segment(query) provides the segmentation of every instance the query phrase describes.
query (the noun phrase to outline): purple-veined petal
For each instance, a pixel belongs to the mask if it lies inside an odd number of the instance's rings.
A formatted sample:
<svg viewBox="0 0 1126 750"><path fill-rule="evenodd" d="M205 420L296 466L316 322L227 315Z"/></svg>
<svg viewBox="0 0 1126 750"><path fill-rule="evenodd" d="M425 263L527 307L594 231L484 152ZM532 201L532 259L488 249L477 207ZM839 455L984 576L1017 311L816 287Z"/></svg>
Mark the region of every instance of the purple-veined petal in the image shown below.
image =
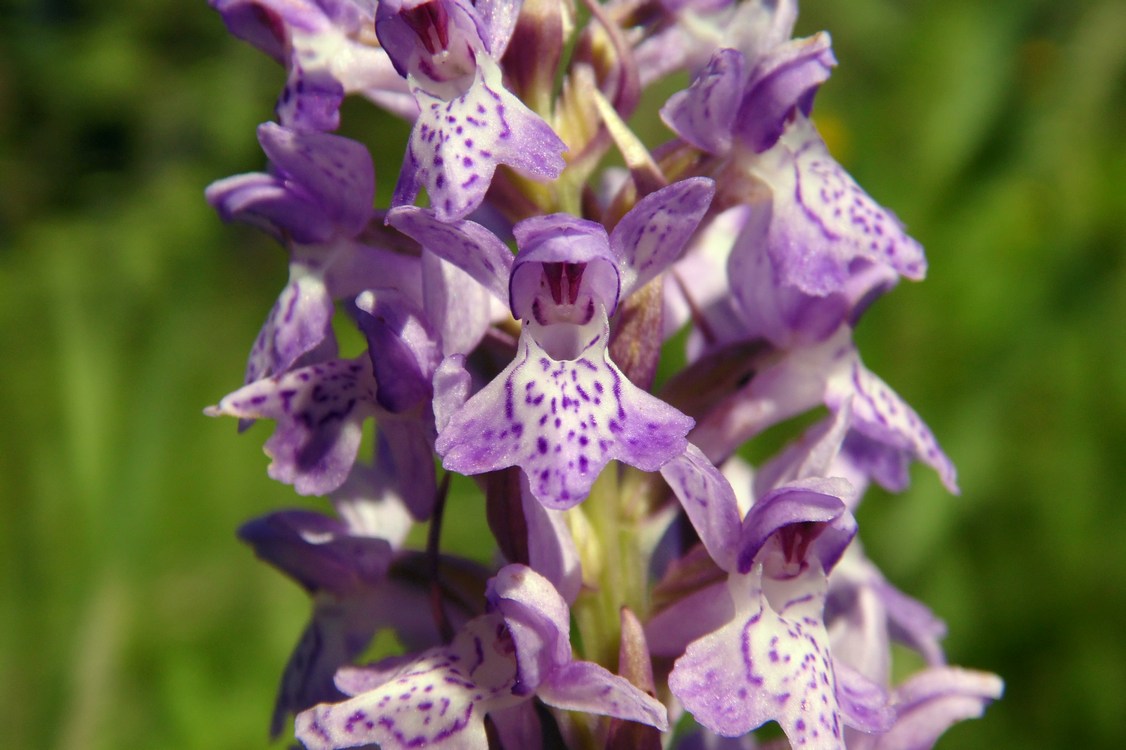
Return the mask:
<svg viewBox="0 0 1126 750"><path fill-rule="evenodd" d="M614 254L618 257L621 276L621 297L627 297L661 273L679 258L708 208L715 191L715 183L707 178L698 177L682 180L646 196L625 215L610 234L609 241Z"/></svg>
<svg viewBox="0 0 1126 750"><path fill-rule="evenodd" d="M435 336L424 316L406 296L394 290L365 291L356 298L357 321L367 340L375 378L379 384L377 399L381 406L393 413L401 413L418 407L432 397L431 377L439 361L439 352Z"/></svg>
<svg viewBox="0 0 1126 750"><path fill-rule="evenodd" d="M432 95L416 84L411 84L420 108L392 202L395 207L412 203L422 187L427 190L431 206L441 221L452 221L463 218L480 205L492 179L496 166L503 163L533 178L544 180L557 178L564 166L561 154L567 147L548 125L501 85L500 67L488 57L480 57L474 83L461 95L448 100Z"/></svg>
<svg viewBox="0 0 1126 750"><path fill-rule="evenodd" d="M774 145L782 134L791 115L797 110L808 117L812 104L812 98L820 84L827 80L831 69L836 63L828 33L821 32L809 38L790 40L760 57L748 77L746 93L742 97L734 131L753 151L762 152Z"/></svg>
<svg viewBox="0 0 1126 750"><path fill-rule="evenodd" d="M532 493L549 508L563 509L583 501L606 462L617 459L646 471L654 471L686 449L685 435L694 421L658 399L633 386L607 357L608 324L604 313L578 331L586 342L574 359L554 361L536 339L533 323L526 323L515 360L501 374L456 412L438 436L436 448L448 470L471 475L519 464L529 478Z"/></svg>
<svg viewBox="0 0 1126 750"><path fill-rule="evenodd" d="M815 565L787 581L777 604L764 592L763 565L756 565L749 574L730 576L729 591L735 603L736 616L729 624L690 644L684 655L677 661L669 678L669 688L701 725L725 737L740 736L772 719L779 722L793 746L833 749L843 748L843 729L837 709L835 679L828 650L828 637L820 618L825 594L825 574Z"/></svg>
<svg viewBox="0 0 1126 750"><path fill-rule="evenodd" d="M376 413L375 386L369 357L365 354L354 360L333 360L294 370L249 384L222 399L219 404L204 411L210 416L228 415L246 419L273 419L278 422L275 431L263 448L272 459L268 472L272 478L293 485L298 493L309 495L326 494L344 482L354 462L360 441L363 421Z"/></svg>
<svg viewBox="0 0 1126 750"><path fill-rule="evenodd" d="M734 49L722 49L715 52L712 58L688 88L672 95L660 111L661 118L667 126L685 141L700 149L716 155L726 154L732 146L732 135L745 81L743 56Z"/></svg>
<svg viewBox="0 0 1126 750"><path fill-rule="evenodd" d="M895 723L886 733L871 735L850 732L849 747L861 750L928 750L948 728L958 721L980 717L989 703L1001 697L1004 684L996 675L953 667L934 667L918 673L896 688L893 699L897 715Z"/></svg>
<svg viewBox="0 0 1126 750"><path fill-rule="evenodd" d="M869 197L829 154L825 145L808 119L799 116L773 148L757 156L749 166L753 174L773 189L773 199L767 246L779 283L793 286L810 295L823 296L842 290L864 264L886 265L907 278L921 279L925 273L925 260L921 246L906 234L897 218Z"/></svg>
<svg viewBox="0 0 1126 750"><path fill-rule="evenodd" d="M890 449L912 456L932 467L950 492L958 493L955 467L939 446L933 434L917 413L877 376L866 369L853 349L851 359L844 360L827 382L825 401L830 409L838 409L846 399L851 399L853 416L851 423L852 428L867 438Z"/></svg>
<svg viewBox="0 0 1126 750"><path fill-rule="evenodd" d="M331 321L334 310L332 298L320 273L300 263L291 263L289 281L272 308L255 341L248 359L244 382L251 383L260 379L282 373L292 368L299 359L319 346L331 332Z"/></svg>
<svg viewBox="0 0 1126 750"><path fill-rule="evenodd" d="M735 493L726 479L695 445L689 444L685 453L672 459L660 469L662 475L672 488L712 558L723 570L734 571L741 527L741 521Z"/></svg>
<svg viewBox="0 0 1126 750"><path fill-rule="evenodd" d="M437 219L432 211L412 206L402 206L389 211L388 222L395 228L414 239L429 251L461 269L499 300L507 304L509 297L508 288L513 256L507 246L483 226L467 220L444 222Z"/></svg>
<svg viewBox="0 0 1126 750"><path fill-rule="evenodd" d="M663 704L639 689L622 677L613 674L601 666L591 662L579 661L565 665L556 670L537 690L538 697L546 704L561 709L604 715L650 725L662 731L668 731L667 712Z"/></svg>
<svg viewBox="0 0 1126 750"><path fill-rule="evenodd" d="M310 750L325 750L377 743L386 750L426 747L484 750L488 747L483 718L490 709L513 705L521 699L512 695L517 665L503 635L504 624L498 615L487 615L469 622L448 647L432 649L399 666L390 677L380 675L380 684L341 703L320 705L299 715L297 719L297 737Z"/></svg>

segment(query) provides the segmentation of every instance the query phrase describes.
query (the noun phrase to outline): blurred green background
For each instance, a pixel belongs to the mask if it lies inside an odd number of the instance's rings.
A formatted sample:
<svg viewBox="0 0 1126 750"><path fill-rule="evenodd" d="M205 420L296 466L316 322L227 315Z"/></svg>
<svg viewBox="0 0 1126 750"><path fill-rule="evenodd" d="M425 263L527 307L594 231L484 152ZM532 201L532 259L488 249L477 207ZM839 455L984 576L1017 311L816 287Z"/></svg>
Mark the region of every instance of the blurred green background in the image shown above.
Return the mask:
<svg viewBox="0 0 1126 750"><path fill-rule="evenodd" d="M237 438L233 423L206 419L200 410L240 383L246 352L285 275L283 253L252 230L222 225L201 198L210 180L262 167L253 127L270 117L282 70L233 38L204 2L154 3L137 0L9 0L0 7L0 393L0 746L7 748L263 748L276 677L307 615L305 596L233 539L235 526L250 516L287 505L316 506L267 480L261 448L268 426ZM1007 679L1007 694L982 720L957 726L940 748L1126 747L1126 511L1119 488L1126 447L1126 8L1120 0L1062 3L1043 0L806 0L799 31L831 30L841 65L819 96L816 116L840 159L875 197L895 209L928 250L931 268L925 284L905 284L870 310L858 333L866 362L921 411L960 468L962 497L947 497L932 474L919 470L910 493L868 498L860 520L866 547L894 583L932 605L948 623L950 661L997 672ZM351 135L377 143L367 105L353 103L344 115ZM400 156L377 155L384 206Z"/></svg>

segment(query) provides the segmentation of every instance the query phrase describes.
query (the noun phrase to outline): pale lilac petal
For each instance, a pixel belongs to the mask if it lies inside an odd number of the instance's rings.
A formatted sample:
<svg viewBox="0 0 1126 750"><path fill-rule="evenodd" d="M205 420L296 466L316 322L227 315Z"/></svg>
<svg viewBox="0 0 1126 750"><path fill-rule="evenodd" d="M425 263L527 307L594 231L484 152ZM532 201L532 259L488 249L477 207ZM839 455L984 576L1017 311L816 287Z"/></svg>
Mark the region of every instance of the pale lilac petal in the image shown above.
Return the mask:
<svg viewBox="0 0 1126 750"><path fill-rule="evenodd" d="M372 214L375 180L371 155L364 145L345 137L319 132L300 133L273 123L263 123L258 130L258 138L273 167L287 180L287 187L304 191L311 195L343 236L354 236L366 225Z"/></svg>
<svg viewBox="0 0 1126 750"><path fill-rule="evenodd" d="M424 286L424 311L441 344L441 353L446 356L456 353L468 353L474 350L483 338L492 321L492 298L489 292L461 269L431 252L425 251L422 258Z"/></svg>
<svg viewBox="0 0 1126 750"><path fill-rule="evenodd" d="M476 0L474 7L482 22L482 40L491 57L495 60L500 60L503 56L514 30L524 0Z"/></svg>
<svg viewBox="0 0 1126 750"><path fill-rule="evenodd" d="M573 536L561 511L548 509L535 499L527 485L527 476L522 476L521 502L528 531L529 566L549 580L566 603L574 603L582 587L582 573L579 555Z"/></svg>
<svg viewBox="0 0 1126 750"><path fill-rule="evenodd" d="M618 258L621 277L621 297L626 297L649 282L679 258L708 208L715 191L715 183L708 178L698 177L682 180L650 194L637 203L616 225L609 238L611 248Z"/></svg>
<svg viewBox="0 0 1126 750"><path fill-rule="evenodd" d="M717 51L688 88L672 95L660 111L661 118L667 126L685 141L704 151L718 155L726 154L731 148L733 131L743 92L745 62L742 54L732 49L722 49Z"/></svg>
<svg viewBox="0 0 1126 750"><path fill-rule="evenodd" d="M820 618L825 592L825 576L816 566L787 582L784 601L768 604L760 565L747 575L733 575L729 584L737 615L728 625L692 643L675 665L669 679L670 689L697 721L715 733L730 737L741 735L772 719L780 724L794 747L843 749L843 727L837 710L836 685L828 647L828 637Z"/></svg>
<svg viewBox="0 0 1126 750"><path fill-rule="evenodd" d="M758 59L748 77L747 89L742 98L735 129L737 135L754 151L761 152L773 146L782 134L792 114L797 110L808 117L811 109L812 98L817 89L829 76L830 71L836 64L828 33L821 32L809 38L790 40L772 50Z"/></svg>
<svg viewBox="0 0 1126 750"><path fill-rule="evenodd" d="M537 691L541 684L560 666L571 662L570 629L570 613L565 601L549 580L524 565L513 564L503 567L489 583L487 597L491 608L502 615L515 646L518 667L517 692L525 695Z"/></svg>
<svg viewBox="0 0 1126 750"><path fill-rule="evenodd" d="M567 147L548 125L501 85L500 67L487 57L478 59L478 73L471 87L461 95L448 100L432 95L417 85L411 84L421 111L410 140L392 203L396 206L412 204L420 188L425 187L432 207L441 221L452 221L463 218L481 203L498 164L505 164L533 178L547 180L557 178L564 166L562 153Z"/></svg>
<svg viewBox="0 0 1126 750"><path fill-rule="evenodd" d="M789 445L780 453L758 468L754 476L754 496L763 497L772 489L794 481L811 478L837 476L832 471L836 458L842 448L842 443L851 425L851 402L846 401L837 410L805 432L800 438Z"/></svg>
<svg viewBox="0 0 1126 750"><path fill-rule="evenodd" d="M469 399L473 379L465 366L465 356L458 354L444 358L435 373L433 382L434 392L433 409L437 433L443 432L453 416Z"/></svg>
<svg viewBox="0 0 1126 750"><path fill-rule="evenodd" d="M413 517L419 521L429 519L437 496L433 447L434 433L425 412L401 417L393 414L383 415L379 421L377 435L377 464L392 489L401 497Z"/></svg>
<svg viewBox="0 0 1126 750"><path fill-rule="evenodd" d="M429 251L461 269L499 300L508 304L509 296L509 277L513 262L513 255L507 246L491 232L479 224L468 221L445 222L438 219L432 211L412 206L401 206L390 211L387 219L390 224L419 243Z"/></svg>
<svg viewBox="0 0 1126 750"><path fill-rule="evenodd" d="M273 419L278 422L275 431L263 449L273 459L267 471L272 478L293 485L299 494L318 495L332 491L344 482L354 462L361 438L363 421L376 413L375 386L369 357L362 355L355 360L334 360L294 370L249 384L222 399L218 405L204 411L210 416L228 415L246 419Z"/></svg>
<svg viewBox="0 0 1126 750"><path fill-rule="evenodd" d="M959 721L980 717L989 703L1001 697L1004 684L996 675L952 667L938 667L925 670L910 678L895 690L894 705L897 712L896 722L886 733L874 735L857 735L855 743L850 741L850 747L856 746L864 750L929 750L950 726Z"/></svg>
<svg viewBox="0 0 1126 750"><path fill-rule="evenodd" d="M394 478L376 468L357 463L353 468L347 480L330 494L334 509L347 526L351 534L362 536L372 536L384 539L395 549L400 549L414 523L401 496L392 486Z"/></svg>
<svg viewBox="0 0 1126 750"><path fill-rule="evenodd" d="M858 543L854 542L831 573L824 617L831 641L833 655L837 664L846 664L871 680L883 685L890 683L891 651L886 608L871 584L873 575L878 575L871 563L864 558Z"/></svg>
<svg viewBox="0 0 1126 750"><path fill-rule="evenodd" d="M389 412L399 413L414 409L429 401L432 394L431 378L440 358L436 337L421 311L404 295L392 290L380 290L376 292L364 292L356 298L357 322L367 339L375 378L379 384L377 395L378 403Z"/></svg>
<svg viewBox="0 0 1126 750"><path fill-rule="evenodd" d="M851 727L868 732L884 732L895 722L895 712L889 704L889 695L883 687L834 656L833 667L836 684L836 693L840 714L844 723Z"/></svg>
<svg viewBox="0 0 1126 750"><path fill-rule="evenodd" d="M323 242L330 238L336 229L334 223L314 196L306 192L293 190L275 175L260 173L248 173L219 180L209 185L205 191L206 199L224 221L237 221L253 225L282 242L288 236L299 242Z"/></svg>
<svg viewBox="0 0 1126 750"><path fill-rule="evenodd" d="M662 475L672 488L712 558L723 570L734 571L740 536L741 522L735 493L723 475L694 445L689 444L685 453L672 459L660 469Z"/></svg>
<svg viewBox="0 0 1126 750"><path fill-rule="evenodd" d="M884 382L864 367L856 354L846 365L838 368L827 383L825 401L830 409L837 409L847 399L851 398L853 415L852 428L871 440L922 461L934 469L950 492L958 493L955 467L939 446L933 434L917 413Z"/></svg>
<svg viewBox="0 0 1126 750"><path fill-rule="evenodd" d="M290 265L290 280L277 299L255 341L248 359L244 382L251 383L260 379L282 373L292 368L299 359L319 346L330 335L334 304L322 275L297 262Z"/></svg>
<svg viewBox="0 0 1126 750"><path fill-rule="evenodd" d="M830 155L823 141L806 117L798 117L775 147L759 156L751 167L755 176L769 185L773 192L773 208L767 243L779 283L794 286L809 295L822 296L842 290L862 264L884 265L909 278L922 279L926 265L922 247L906 234L897 218L867 195Z"/></svg>
<svg viewBox="0 0 1126 750"><path fill-rule="evenodd" d="M545 703L556 708L607 716L634 721L655 727L661 731L668 731L667 712L663 704L639 689L622 677L613 674L598 664L580 661L564 665L551 674L537 690L537 696Z"/></svg>
<svg viewBox="0 0 1126 750"><path fill-rule="evenodd" d="M945 657L940 642L946 636L947 630L945 623L934 614L925 604L903 593L882 578L872 582L873 588L879 597L887 612L889 632L892 638L919 652L931 666L939 666L945 664Z"/></svg>
<svg viewBox="0 0 1126 750"><path fill-rule="evenodd" d="M646 636L651 652L657 656L674 657L683 654L689 644L720 628L731 621L735 614L727 583L722 581L685 596L650 618L645 627Z"/></svg>
<svg viewBox="0 0 1126 750"><path fill-rule="evenodd" d="M379 582L385 575L391 560L391 546L386 540L373 537L352 536L344 522L310 511L291 510L275 512L243 524L238 531L239 538L252 546L258 556L301 584L308 592L329 591L342 595L363 586Z"/></svg>
<svg viewBox="0 0 1126 750"><path fill-rule="evenodd" d="M523 702L515 706L490 712L489 717L495 727L502 748L512 748L520 750L543 750L543 726L533 702Z"/></svg>
<svg viewBox="0 0 1126 750"><path fill-rule="evenodd" d="M526 323L515 360L495 379L454 414L439 436L435 446L448 470L470 475L517 465L527 474L533 495L548 507L562 509L580 503L607 462L617 459L646 471L655 471L687 448L685 436L694 421L632 384L607 357L608 324L604 314L580 331L590 339L573 360L553 360L529 331L536 326Z"/></svg>
<svg viewBox="0 0 1126 750"><path fill-rule="evenodd" d="M393 676L377 686L341 703L320 705L299 715L296 722L297 738L310 750L325 750L377 743L386 750L426 747L486 750L488 745L484 725L484 715L491 707L502 707L516 702L511 693L515 678L515 659L503 650L503 639L497 637L504 627L497 616L485 616L470 622L449 647L433 649L399 667Z"/></svg>

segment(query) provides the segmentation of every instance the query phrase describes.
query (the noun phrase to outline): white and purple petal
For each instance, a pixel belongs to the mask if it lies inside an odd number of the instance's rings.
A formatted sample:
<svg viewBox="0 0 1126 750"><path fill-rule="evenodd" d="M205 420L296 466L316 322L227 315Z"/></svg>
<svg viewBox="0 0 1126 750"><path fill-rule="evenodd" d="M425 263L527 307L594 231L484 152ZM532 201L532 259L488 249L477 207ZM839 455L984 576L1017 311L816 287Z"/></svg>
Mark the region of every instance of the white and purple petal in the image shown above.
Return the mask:
<svg viewBox="0 0 1126 750"><path fill-rule="evenodd" d="M630 383L607 357L608 324L604 314L576 332L579 340L585 340L574 359L554 360L536 338L535 324L526 324L515 360L502 373L454 414L438 437L436 448L448 470L466 474L477 474L514 465L520 466L528 476L532 493L549 508L565 509L583 501L605 464L616 459L646 471L655 471L687 448L685 436L694 421Z"/></svg>
<svg viewBox="0 0 1126 750"><path fill-rule="evenodd" d="M747 163L752 174L771 187L773 198L767 244L777 283L793 286L809 295L822 296L843 290L854 275L868 265L884 265L911 279L921 279L925 273L926 263L921 246L906 234L899 220L889 211L878 205L829 154L826 146L805 116L798 116L775 146Z"/></svg>
<svg viewBox="0 0 1126 750"><path fill-rule="evenodd" d="M299 494L318 495L332 491L344 482L355 460L365 419L376 414L376 389L369 357L365 354L354 360L333 360L290 371L251 383L223 398L218 405L204 410L210 416L228 415L246 419L273 419L278 422L274 433L264 446L264 450L272 459L268 472L272 478L293 485Z"/></svg>
<svg viewBox="0 0 1126 750"><path fill-rule="evenodd" d="M392 202L394 206L412 204L421 188L426 188L433 209L441 221L452 221L463 218L481 204L498 164L505 164L535 179L546 180L557 178L564 166L562 154L566 147L549 125L501 85L501 70L495 61L483 56L478 59L477 73L468 89L451 98L433 95L414 81L411 85L421 112L412 132Z"/></svg>
<svg viewBox="0 0 1126 750"><path fill-rule="evenodd" d="M297 716L297 737L310 750L326 750L361 746L376 743L386 750L422 747L485 750L488 745L484 724L485 714L491 709L513 705L520 700L511 694L515 680L516 664L499 615L487 615L469 622L449 646L432 649L409 661L396 660L393 671L383 671L368 684L351 679L352 687L368 688L351 699L335 704L322 704Z"/></svg>
<svg viewBox="0 0 1126 750"><path fill-rule="evenodd" d="M826 630L820 619L825 593L825 576L815 565L787 582L777 602L771 600L764 589L763 570L761 563L744 575L731 575L728 588L735 603L736 616L730 623L691 644L675 665L669 679L670 689L699 723L721 736L738 737L772 719L779 723L794 747L834 749L843 748L843 728L837 704L835 680Z"/></svg>
<svg viewBox="0 0 1126 750"><path fill-rule="evenodd" d="M725 477L694 445L689 444L685 453L672 459L659 470L673 490L713 560L724 570L731 572L735 570L741 527L740 513L735 493Z"/></svg>
<svg viewBox="0 0 1126 750"><path fill-rule="evenodd" d="M621 298L627 297L663 272L680 257L708 209L715 191L715 182L708 178L696 177L679 181L646 196L622 217L609 236L610 247L617 258L621 279Z"/></svg>

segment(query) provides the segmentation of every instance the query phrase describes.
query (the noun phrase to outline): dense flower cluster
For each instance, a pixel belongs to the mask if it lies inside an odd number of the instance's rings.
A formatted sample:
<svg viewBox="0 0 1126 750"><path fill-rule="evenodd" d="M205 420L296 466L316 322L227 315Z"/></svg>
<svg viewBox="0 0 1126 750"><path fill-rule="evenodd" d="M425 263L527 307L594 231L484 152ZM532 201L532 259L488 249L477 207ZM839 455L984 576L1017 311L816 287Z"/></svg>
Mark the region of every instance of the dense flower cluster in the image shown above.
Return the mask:
<svg viewBox="0 0 1126 750"><path fill-rule="evenodd" d="M214 182L206 196L223 219L255 224L287 248L290 277L251 348L244 384L206 413L276 423L265 447L271 477L332 501L334 515L290 509L248 522L239 536L312 595L313 616L283 673L271 730L277 736L295 716L296 738L308 748L651 748L779 745L825 748L927 748L954 721L978 715L1002 690L998 677L945 665L941 621L886 580L860 548L854 511L869 482L900 492L913 459L928 465L956 493L955 470L918 414L863 364L851 334L865 308L902 278L921 279L927 267L921 246L834 161L811 119L814 96L836 63L827 33L792 39L797 4L788 0L435 0L210 0L233 34L275 58L287 71L274 121L257 130L268 169ZM413 124L408 143L371 142L403 156L390 206L378 208L369 146L336 134L343 98L356 94ZM477 478L499 553L493 570L442 553L439 540L450 472ZM691 82L661 107L665 143L651 147L627 124L645 88L680 72ZM766 429L809 412L824 416L768 461L750 468L739 452ZM356 664L376 633L393 629L405 652L371 664ZM891 640L918 651L925 668L893 683ZM339 356L334 327L346 321L362 332L368 350L354 359ZM405 544L411 526L431 524L425 550ZM371 455L358 460L368 420L375 422ZM755 730L776 721L786 740Z"/></svg>

